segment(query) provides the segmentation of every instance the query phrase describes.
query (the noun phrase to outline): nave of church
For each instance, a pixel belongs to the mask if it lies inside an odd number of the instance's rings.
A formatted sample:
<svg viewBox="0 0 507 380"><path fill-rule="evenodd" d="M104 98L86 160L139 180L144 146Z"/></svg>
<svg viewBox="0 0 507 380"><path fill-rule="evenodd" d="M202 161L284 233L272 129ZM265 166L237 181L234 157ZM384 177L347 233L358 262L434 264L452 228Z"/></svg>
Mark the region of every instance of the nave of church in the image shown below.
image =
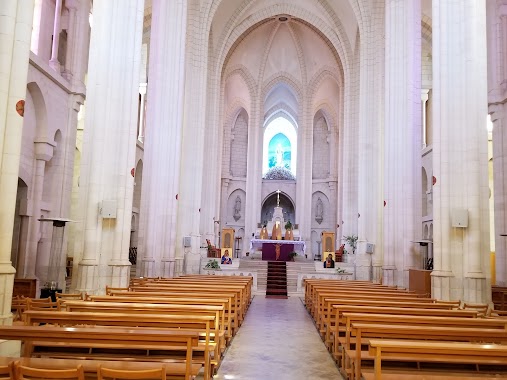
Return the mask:
<svg viewBox="0 0 507 380"><path fill-rule="evenodd" d="M419 288L436 300L481 305L507 307L507 134L502 132L507 123L507 5L503 0L0 0L0 324L10 325L15 317L12 305L64 293L82 297L103 296L110 287L127 289L134 278L180 279L190 275L249 276L256 291L302 297L307 279L354 280L411 290ZM280 267L269 273L268 261L277 261Z"/></svg>
<svg viewBox="0 0 507 380"><path fill-rule="evenodd" d="M298 379L327 380L338 380L342 378L337 367L319 336L311 318L305 308L301 298L292 296L288 299L271 299L258 296L253 299L243 325L226 353L223 362L214 379L221 380L232 380L236 379L249 380L260 379L271 380Z"/></svg>

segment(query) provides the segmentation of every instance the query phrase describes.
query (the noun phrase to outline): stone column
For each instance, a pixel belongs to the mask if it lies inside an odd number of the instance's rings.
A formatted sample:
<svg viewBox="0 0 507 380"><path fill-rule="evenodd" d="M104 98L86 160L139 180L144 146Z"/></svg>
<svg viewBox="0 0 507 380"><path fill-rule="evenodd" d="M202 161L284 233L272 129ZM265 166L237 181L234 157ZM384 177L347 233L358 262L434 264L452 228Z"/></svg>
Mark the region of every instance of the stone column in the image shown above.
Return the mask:
<svg viewBox="0 0 507 380"><path fill-rule="evenodd" d="M434 130L433 153L433 173L436 179L433 189L434 213L434 270L432 274L432 296L437 299L452 300L461 299L468 302L486 302L490 300L489 248L489 197L487 157L487 130L486 126L487 102L486 29L485 0L463 0L459 1L436 1L432 2L433 26L433 126ZM453 217L458 210L468 216L468 227L453 227Z"/></svg>
<svg viewBox="0 0 507 380"><path fill-rule="evenodd" d="M39 239L40 227L40 221L38 220L41 216L41 203L44 185L45 164L50 161L53 156L54 145L48 142L41 141L39 142L35 141L35 174L31 194L31 215L28 226L28 242L26 251L19 257L17 278L36 278L36 269L37 251Z"/></svg>
<svg viewBox="0 0 507 380"><path fill-rule="evenodd" d="M87 70L89 51L90 25L89 26L90 3L89 1L80 1L77 5L75 20L73 43L71 45L67 43L67 51L71 50L70 54L72 58L71 62L70 71L72 74L72 83L73 91L79 94L85 94L86 91L84 83L85 73Z"/></svg>
<svg viewBox="0 0 507 380"><path fill-rule="evenodd" d="M429 97L429 89L421 89L421 103L422 125L422 148L426 148L427 144L427 118L426 105L428 101Z"/></svg>
<svg viewBox="0 0 507 380"><path fill-rule="evenodd" d="M139 86L140 101L139 122L138 140L144 143L145 131L145 115L146 99L147 87L147 83L141 83ZM152 30L153 32L153 27Z"/></svg>
<svg viewBox="0 0 507 380"><path fill-rule="evenodd" d="M16 111L16 106L19 101L25 99L30 47L34 0L2 0L0 4L0 54L2 61L0 68L0 196L2 203L0 210L0 280L3 285L3 290L0 294L0 324L9 324L12 318L10 309L15 271L10 261L19 170L23 123L23 119Z"/></svg>
<svg viewBox="0 0 507 380"><path fill-rule="evenodd" d="M140 216L145 231L144 250L142 257L144 271L143 276L152 276L173 277L175 273L175 262L176 238L178 202L177 197L179 184L185 74L185 39L187 6L185 1L153 0L152 8L151 42L149 64L149 78L147 112L147 128L149 132L144 140L145 148L143 174L142 207L143 211Z"/></svg>
<svg viewBox="0 0 507 380"><path fill-rule="evenodd" d="M420 0L386 0L385 96L384 167L384 243L383 283L387 285L408 287L408 269L414 266L415 258L418 253L418 246L410 241L420 237L420 214L421 204L419 194L421 190L420 182L421 160L421 7Z"/></svg>
<svg viewBox="0 0 507 380"><path fill-rule="evenodd" d="M507 231L506 194L507 196L507 151L503 148L507 146L507 135L506 130L507 122L506 118L507 114L507 104L504 103L490 106L489 110L493 124L493 161L494 183L494 216L495 238L495 252L496 286L507 286L507 237L500 235L505 235Z"/></svg>
<svg viewBox="0 0 507 380"><path fill-rule="evenodd" d="M72 47L76 42L76 29L77 25L76 10L78 5L76 0L67 0L65 5L68 9L69 14L67 43L66 56L64 70L63 75L67 80L71 80L73 75L72 69L74 65L73 63L75 51Z"/></svg>
<svg viewBox="0 0 507 380"><path fill-rule="evenodd" d="M92 293L103 292L106 285L119 286L128 286L130 263L128 259L134 178L130 175L131 168L135 166L135 155L137 135L138 99L138 91L140 67L140 56L144 9L144 0L94 1L93 15L94 21L90 44L90 55L88 75L87 111L84 134L83 153L81 164L80 201L83 212L84 234L84 243L77 250L82 259L79 265L77 290ZM106 217L106 211L111 211L113 217Z"/></svg>
<svg viewBox="0 0 507 380"><path fill-rule="evenodd" d="M358 152L357 156L358 164L358 199L357 230L358 242L355 260L356 266L356 279L361 280L371 279L371 265L378 267L382 266L382 225L383 193L382 188L383 120L383 105L385 93L383 88L384 56L385 47L383 38L384 32L384 13L383 2L375 2L374 12L376 16L372 22L372 27L361 36L360 71ZM375 243L375 252L373 256L366 253L366 242Z"/></svg>
<svg viewBox="0 0 507 380"><path fill-rule="evenodd" d="M62 0L56 0L55 7L54 21L53 30L53 38L52 45L51 58L49 62L50 67L59 73L60 71L60 63L58 60L59 40L61 28L61 20Z"/></svg>

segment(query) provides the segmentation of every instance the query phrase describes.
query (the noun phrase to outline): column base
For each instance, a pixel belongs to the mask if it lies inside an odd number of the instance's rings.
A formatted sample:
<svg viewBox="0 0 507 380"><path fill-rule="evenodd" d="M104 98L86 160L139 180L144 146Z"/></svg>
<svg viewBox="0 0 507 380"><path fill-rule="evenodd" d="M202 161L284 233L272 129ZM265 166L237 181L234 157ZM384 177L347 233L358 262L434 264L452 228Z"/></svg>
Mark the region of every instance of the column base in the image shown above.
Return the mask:
<svg viewBox="0 0 507 380"><path fill-rule="evenodd" d="M201 260L202 256L200 254L188 253L186 254L185 255L185 274L199 274L200 272Z"/></svg>
<svg viewBox="0 0 507 380"><path fill-rule="evenodd" d="M77 282L76 291L81 293L96 294L98 290L98 278L95 276L98 272L98 265L95 260L82 260L78 265Z"/></svg>
<svg viewBox="0 0 507 380"><path fill-rule="evenodd" d="M461 292L461 287L458 287L457 280L453 273L449 271L433 271L431 274L431 293L432 297L438 300L448 301L461 300L462 297Z"/></svg>
<svg viewBox="0 0 507 380"><path fill-rule="evenodd" d="M154 258L145 258L140 262L141 264L140 273L139 277L155 277L154 271L155 269L155 262Z"/></svg>
<svg viewBox="0 0 507 380"><path fill-rule="evenodd" d="M464 294L463 301L470 303L479 303L483 304L491 302L491 280L486 278L483 274L479 274L475 275L469 275L463 279L463 286Z"/></svg>
<svg viewBox="0 0 507 380"><path fill-rule="evenodd" d="M383 285L392 286L396 286L396 267L392 266L384 266L386 267L382 267L382 283Z"/></svg>
<svg viewBox="0 0 507 380"><path fill-rule="evenodd" d="M131 264L128 260L126 261L112 261L108 264L110 277L108 280L108 284L112 287L129 287L130 275Z"/></svg>
<svg viewBox="0 0 507 380"><path fill-rule="evenodd" d="M161 269L160 276L163 278L170 278L175 277L175 259L173 258L163 258L161 262Z"/></svg>
<svg viewBox="0 0 507 380"><path fill-rule="evenodd" d="M373 276L372 259L371 254L361 253L357 253L354 255L350 255L349 260L350 260L351 256L355 266L355 280L367 281L371 281Z"/></svg>

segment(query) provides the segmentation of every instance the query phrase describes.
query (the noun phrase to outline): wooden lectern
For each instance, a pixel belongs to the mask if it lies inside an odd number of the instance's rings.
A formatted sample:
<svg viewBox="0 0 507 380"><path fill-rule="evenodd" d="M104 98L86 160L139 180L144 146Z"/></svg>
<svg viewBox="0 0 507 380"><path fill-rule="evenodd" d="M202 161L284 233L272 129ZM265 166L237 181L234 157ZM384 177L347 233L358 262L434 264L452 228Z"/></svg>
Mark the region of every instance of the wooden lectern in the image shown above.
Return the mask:
<svg viewBox="0 0 507 380"><path fill-rule="evenodd" d="M232 259L233 255L234 251L234 241L235 230L232 228L224 228L222 229L221 240L221 251L222 257L227 249L228 251L229 255Z"/></svg>
<svg viewBox="0 0 507 380"><path fill-rule="evenodd" d="M322 257L322 261L325 261L329 255L330 253L335 261L336 261L335 256L335 233L333 232L328 232L324 231L323 233L322 231L322 250L323 252Z"/></svg>

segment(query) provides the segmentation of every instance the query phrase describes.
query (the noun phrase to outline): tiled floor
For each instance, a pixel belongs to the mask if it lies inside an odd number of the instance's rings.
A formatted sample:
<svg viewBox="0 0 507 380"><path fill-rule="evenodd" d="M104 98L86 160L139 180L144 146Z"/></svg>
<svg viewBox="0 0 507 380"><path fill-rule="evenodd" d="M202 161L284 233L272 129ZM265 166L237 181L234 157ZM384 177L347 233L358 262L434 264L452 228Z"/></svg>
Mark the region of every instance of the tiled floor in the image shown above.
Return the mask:
<svg viewBox="0 0 507 380"><path fill-rule="evenodd" d="M314 324L305 309L299 297L292 297L285 299L267 299L261 296L256 296L253 300L244 322L227 351L225 357L217 374L213 379L224 380L323 380L331 379L338 380L343 379L318 334Z"/></svg>

